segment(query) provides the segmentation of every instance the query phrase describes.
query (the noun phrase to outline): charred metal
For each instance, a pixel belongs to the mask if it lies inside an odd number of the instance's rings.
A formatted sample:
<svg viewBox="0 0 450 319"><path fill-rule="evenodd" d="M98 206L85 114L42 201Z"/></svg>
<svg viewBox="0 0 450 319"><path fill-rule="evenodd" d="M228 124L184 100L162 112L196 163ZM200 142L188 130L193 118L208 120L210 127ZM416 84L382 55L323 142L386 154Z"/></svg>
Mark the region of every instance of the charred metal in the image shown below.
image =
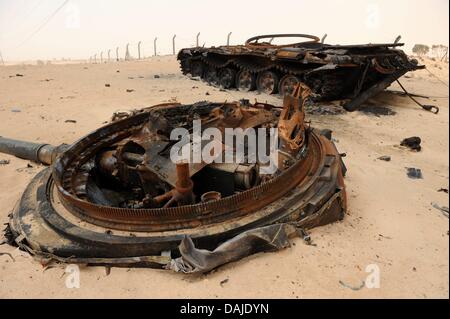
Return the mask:
<svg viewBox="0 0 450 319"><path fill-rule="evenodd" d="M0 151L51 166L41 172L30 182L12 216L7 231L9 241L41 259L97 265L164 267L186 272L206 271L258 251L277 250L288 246L290 236L305 236L305 229L333 222L342 219L346 210L346 196L344 183L345 167L328 131L324 134L305 125L305 105L312 91L301 83L295 87L291 95L285 96L282 108L263 103L252 104L247 101L227 103L163 104L127 113L116 114L112 122L87 135L71 145L52 146L47 144L37 144L0 138ZM269 175L261 175L258 169L260 163L247 162L234 164L173 162L169 155L174 142L170 138L170 130L181 127L191 131L193 120L201 121L202 129L252 128L271 127L278 129L279 146L277 171ZM223 147L224 140L214 140Z"/></svg>
<svg viewBox="0 0 450 319"><path fill-rule="evenodd" d="M244 45L213 47L209 48L199 47L182 49L178 54L182 72L195 77L200 77L210 84L219 85L225 89L234 88L243 91L250 91L255 89L268 94L278 93L282 96L292 93L297 83L302 83L311 88L314 101L341 100L345 99L349 100L344 106L345 110L352 111L357 109L368 99L383 90L407 72L425 68L415 60L409 59L405 53L399 49L404 44L398 42L392 43L352 45L331 45L322 43L318 37L304 34L274 34L254 37L247 40ZM306 41L282 45L271 44L275 38L306 38Z"/></svg>

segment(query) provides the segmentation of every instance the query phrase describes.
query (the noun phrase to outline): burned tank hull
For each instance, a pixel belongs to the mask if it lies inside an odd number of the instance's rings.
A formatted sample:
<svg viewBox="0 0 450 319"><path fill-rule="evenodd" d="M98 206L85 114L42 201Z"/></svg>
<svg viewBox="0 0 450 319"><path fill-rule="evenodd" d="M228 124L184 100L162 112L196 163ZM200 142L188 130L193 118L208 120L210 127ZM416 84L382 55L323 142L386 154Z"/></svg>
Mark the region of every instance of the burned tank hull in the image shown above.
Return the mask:
<svg viewBox="0 0 450 319"><path fill-rule="evenodd" d="M370 44L356 45L332 45L320 43L318 38L314 36L298 34L283 34L281 35L267 35L251 38L243 45L213 47L209 48L199 47L182 49L178 54L178 58L183 74L200 77L209 83L219 85L226 89L236 88L243 91L258 90L265 93L272 94L278 93L282 96L289 94L298 83L303 83L312 89L313 97L316 101L338 100L349 99L344 107L350 111L356 110L364 101L383 90L407 72L417 70L425 67L418 65L416 60L410 60L404 52L398 49L403 43ZM278 37L306 37L308 41L284 45L271 45L272 40ZM267 42L260 42L261 39L271 39Z"/></svg>
<svg viewBox="0 0 450 319"><path fill-rule="evenodd" d="M87 135L73 144L56 147L45 144L34 144L0 138L0 151L50 165L31 181L13 212L6 233L9 243L16 245L36 256L43 264L52 261L95 265L165 267L184 272L207 271L227 262L239 259L254 252L280 249L288 246L288 237L305 235L304 230L343 219L347 206L344 179L346 169L336 148L328 135L304 126L304 104L310 93L309 89L298 86L293 96L286 96L282 109L263 103L250 104L246 101L230 103L164 104L126 114L117 114L111 123ZM178 162L168 155L175 146L169 138L174 127L182 127L193 133L196 129L194 119L204 126L202 133L213 127L220 132L226 128L252 129L275 126L280 143L275 171L265 174L246 156L244 163L232 164L213 162ZM236 155L238 151L224 146L221 138L217 137L210 142ZM266 139L266 131L262 131L262 139Z"/></svg>

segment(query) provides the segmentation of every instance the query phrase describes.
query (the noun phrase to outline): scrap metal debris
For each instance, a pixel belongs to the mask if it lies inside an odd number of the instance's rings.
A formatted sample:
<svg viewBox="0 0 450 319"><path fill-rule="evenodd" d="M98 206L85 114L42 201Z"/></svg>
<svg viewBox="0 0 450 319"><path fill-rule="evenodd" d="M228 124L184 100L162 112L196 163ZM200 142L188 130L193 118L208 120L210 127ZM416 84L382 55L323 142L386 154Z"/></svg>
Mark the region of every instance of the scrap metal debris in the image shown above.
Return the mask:
<svg viewBox="0 0 450 319"><path fill-rule="evenodd" d="M432 203L432 206L440 211L441 211L441 212L445 217L449 218L449 208L445 206L440 206L440 205L436 203Z"/></svg>
<svg viewBox="0 0 450 319"><path fill-rule="evenodd" d="M407 96L418 105L423 108L423 109L432 113L437 114L439 113L439 107L438 107L434 105L425 105L416 100L413 95L408 92L400 82L398 79L396 81Z"/></svg>
<svg viewBox="0 0 450 319"><path fill-rule="evenodd" d="M315 101L348 100L344 107L347 111L353 111L363 107L363 103L385 89L402 76L408 72L426 68L419 64L417 60L409 59L405 53L399 49L403 44L398 42L377 44L347 45L331 45L323 43L317 36L302 34L274 34L252 37L243 45L211 47L211 48L198 47L182 49L177 56L183 73L193 78L199 77L213 86L218 85L225 89L236 88L242 91L250 91L256 89L260 92L271 94L278 93L282 96L292 93L297 83L303 83L310 87ZM303 38L303 42L279 45L271 42L279 38Z"/></svg>
<svg viewBox="0 0 450 319"><path fill-rule="evenodd" d="M407 172L407 176L412 179L423 179L423 177L421 169L409 167L406 167Z"/></svg>
<svg viewBox="0 0 450 319"><path fill-rule="evenodd" d="M381 156L377 158L380 160L384 161L388 161L387 162L391 161L391 156Z"/></svg>
<svg viewBox="0 0 450 319"><path fill-rule="evenodd" d="M365 283L363 280L359 286L352 286L343 282L344 281L339 280L339 284L344 287L347 288L348 288L354 291L358 291L365 287Z"/></svg>
<svg viewBox="0 0 450 319"><path fill-rule="evenodd" d="M298 84L292 95L285 96L282 108L263 103L252 104L248 101L217 103L206 102L184 105L175 102L162 104L134 111L116 113L113 121L69 145L52 146L0 138L0 152L9 154L50 166L36 175L26 189L20 202L14 210L7 228L9 242L28 252L40 260L123 267L136 266L167 268L185 272L207 272L221 265L258 252L278 250L289 246L289 238L299 236L309 243L311 239L305 230L342 219L347 208L344 181L346 168L332 140L330 131L325 135L305 124L305 104L310 95L310 89ZM248 153L240 163L175 162L169 157L175 144L181 143L193 149L195 145L192 139L174 141L169 138L174 128L184 128L189 134L193 134L195 121L200 121L202 134L210 127L224 133L226 128L257 129L259 141L270 140L264 127L278 130L279 148L269 152L278 156L274 172L262 174L263 162L250 162ZM222 137L216 137L199 147L214 146L213 159L227 152L236 152L236 147L230 147ZM246 151L249 147L248 143L242 143ZM181 256L172 260L170 256Z"/></svg>
<svg viewBox="0 0 450 319"><path fill-rule="evenodd" d="M179 247L181 257L172 260L168 268L177 272L190 273L204 273L212 270L220 265L238 260L250 255L260 252L276 251L290 246L289 238L299 235L299 231L295 226L288 224L276 224L249 230L233 238L222 244L212 251L196 248L191 238L187 236L183 239Z"/></svg>
<svg viewBox="0 0 450 319"><path fill-rule="evenodd" d="M13 256L9 253L5 252L0 252L0 256L1 256L5 255L10 257L13 262L15 262L15 260Z"/></svg>
<svg viewBox="0 0 450 319"><path fill-rule="evenodd" d="M224 287L222 286L227 283L229 280L227 277L226 279L225 279L220 282L220 286Z"/></svg>
<svg viewBox="0 0 450 319"><path fill-rule="evenodd" d="M306 112L307 114L316 115L337 115L345 113L345 110L338 103L338 105L330 103L310 103L306 105Z"/></svg>
<svg viewBox="0 0 450 319"><path fill-rule="evenodd" d="M417 152L421 151L421 138L416 136L412 136L414 137L405 138L400 144L402 146L407 147L414 151L418 151Z"/></svg>

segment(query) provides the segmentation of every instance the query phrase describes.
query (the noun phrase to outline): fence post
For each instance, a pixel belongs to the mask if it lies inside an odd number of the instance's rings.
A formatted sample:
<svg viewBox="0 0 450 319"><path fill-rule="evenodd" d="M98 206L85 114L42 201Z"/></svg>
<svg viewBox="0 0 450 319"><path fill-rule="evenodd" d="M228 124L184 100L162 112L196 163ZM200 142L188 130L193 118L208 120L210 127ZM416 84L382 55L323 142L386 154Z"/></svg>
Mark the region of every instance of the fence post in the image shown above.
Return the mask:
<svg viewBox="0 0 450 319"><path fill-rule="evenodd" d="M230 40L230 39L232 32L229 32L227 38L227 46L229 46Z"/></svg>
<svg viewBox="0 0 450 319"><path fill-rule="evenodd" d="M130 60L129 45L129 43L127 43L126 48L125 59L126 61Z"/></svg>
<svg viewBox="0 0 450 319"><path fill-rule="evenodd" d="M139 41L138 44L138 58L140 61L141 57L141 41Z"/></svg>
<svg viewBox="0 0 450 319"><path fill-rule="evenodd" d="M157 48L156 43L158 39L159 38L155 37L154 42L154 56L157 56Z"/></svg>
<svg viewBox="0 0 450 319"><path fill-rule="evenodd" d="M176 35L174 35L172 39L173 49L173 55L175 55L176 48L175 41Z"/></svg>
<svg viewBox="0 0 450 319"><path fill-rule="evenodd" d="M100 54L100 63L103 63L103 50Z"/></svg>
<svg viewBox="0 0 450 319"><path fill-rule="evenodd" d="M116 61L119 61L119 47L117 47L116 50Z"/></svg>
<svg viewBox="0 0 450 319"><path fill-rule="evenodd" d="M109 49L108 52L108 62L110 62L110 57L111 49Z"/></svg>
<svg viewBox="0 0 450 319"><path fill-rule="evenodd" d="M196 47L199 47L199 41L200 31L196 36Z"/></svg>
<svg viewBox="0 0 450 319"><path fill-rule="evenodd" d="M97 61L97 54L95 54L94 57L94 62L96 65Z"/></svg>

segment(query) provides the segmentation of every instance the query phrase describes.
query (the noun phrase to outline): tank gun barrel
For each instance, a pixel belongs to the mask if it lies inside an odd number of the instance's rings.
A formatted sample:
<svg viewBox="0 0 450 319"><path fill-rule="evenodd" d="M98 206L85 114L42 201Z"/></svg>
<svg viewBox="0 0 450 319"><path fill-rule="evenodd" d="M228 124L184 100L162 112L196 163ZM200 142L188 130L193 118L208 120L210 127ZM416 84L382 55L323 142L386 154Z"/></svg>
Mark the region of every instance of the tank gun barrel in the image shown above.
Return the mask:
<svg viewBox="0 0 450 319"><path fill-rule="evenodd" d="M19 158L28 160L42 164L47 165L51 165L53 161L56 157L59 148L45 143L36 143L12 139L0 137L0 153L3 153L15 156Z"/></svg>

